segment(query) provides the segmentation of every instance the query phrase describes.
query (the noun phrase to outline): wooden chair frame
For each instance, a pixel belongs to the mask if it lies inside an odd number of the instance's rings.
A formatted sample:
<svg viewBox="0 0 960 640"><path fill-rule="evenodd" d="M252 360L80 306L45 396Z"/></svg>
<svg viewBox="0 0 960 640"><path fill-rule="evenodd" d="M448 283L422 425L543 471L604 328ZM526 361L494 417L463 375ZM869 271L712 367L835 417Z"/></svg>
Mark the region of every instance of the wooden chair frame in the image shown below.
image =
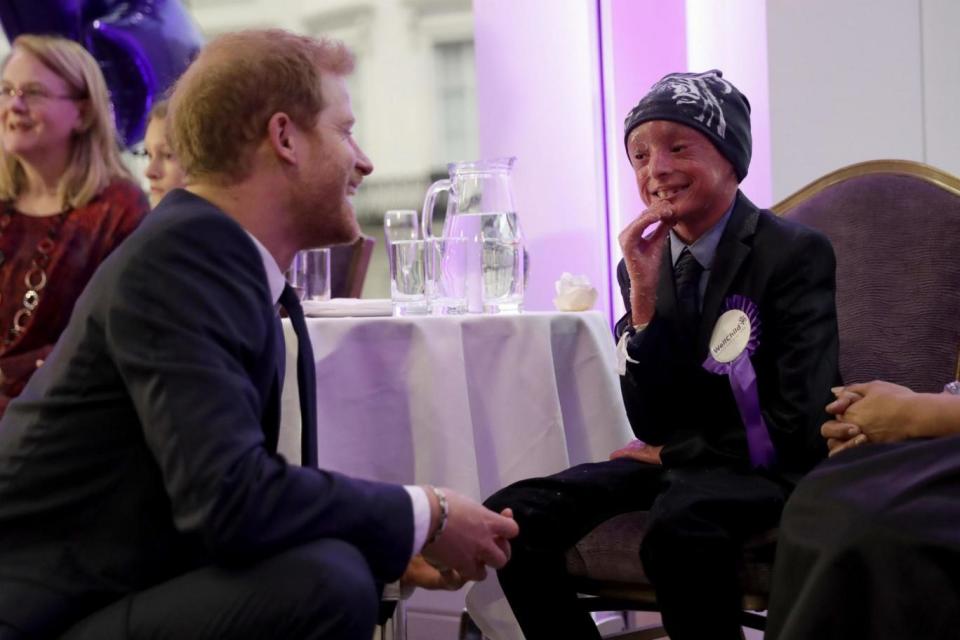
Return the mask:
<svg viewBox="0 0 960 640"><path fill-rule="evenodd" d="M818 193L833 185L854 178L869 175L885 173L917 177L956 195L960 196L960 178L929 165L909 160L882 159L862 162L847 166L820 177L771 207L773 212L781 216Z"/></svg>

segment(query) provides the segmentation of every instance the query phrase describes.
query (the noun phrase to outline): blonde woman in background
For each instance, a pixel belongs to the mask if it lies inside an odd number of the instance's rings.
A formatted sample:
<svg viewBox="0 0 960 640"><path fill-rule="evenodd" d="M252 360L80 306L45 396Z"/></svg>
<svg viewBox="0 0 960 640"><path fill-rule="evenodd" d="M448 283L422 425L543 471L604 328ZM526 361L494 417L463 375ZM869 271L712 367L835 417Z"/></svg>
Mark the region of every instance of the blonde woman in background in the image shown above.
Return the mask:
<svg viewBox="0 0 960 640"><path fill-rule="evenodd" d="M98 265L134 229L148 209L146 199L122 163L105 82L97 63L83 47L72 41L52 36L22 35L14 40L10 54L3 63L0 85L0 119L2 126L0 156L0 416L47 356L66 325L75 302Z"/></svg>
<svg viewBox="0 0 960 640"><path fill-rule="evenodd" d="M167 100L156 102L151 110L144 140L144 145L149 162L145 170L145 176L149 182L149 198L151 207L156 207L167 192L173 189L185 186L185 174L168 141L166 120L167 110Z"/></svg>

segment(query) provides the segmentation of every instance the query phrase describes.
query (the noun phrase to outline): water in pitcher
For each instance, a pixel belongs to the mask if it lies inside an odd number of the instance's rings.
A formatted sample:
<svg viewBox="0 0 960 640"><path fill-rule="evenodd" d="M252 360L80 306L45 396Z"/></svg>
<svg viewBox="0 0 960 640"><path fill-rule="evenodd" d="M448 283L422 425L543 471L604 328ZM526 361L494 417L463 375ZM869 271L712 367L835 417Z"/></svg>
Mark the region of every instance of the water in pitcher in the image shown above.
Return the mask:
<svg viewBox="0 0 960 640"><path fill-rule="evenodd" d="M447 217L444 227L444 236L466 238L467 242L467 258L465 262L467 307L470 312L498 313L521 311L524 287L524 258L521 234L515 212L485 212L481 213L462 213Z"/></svg>

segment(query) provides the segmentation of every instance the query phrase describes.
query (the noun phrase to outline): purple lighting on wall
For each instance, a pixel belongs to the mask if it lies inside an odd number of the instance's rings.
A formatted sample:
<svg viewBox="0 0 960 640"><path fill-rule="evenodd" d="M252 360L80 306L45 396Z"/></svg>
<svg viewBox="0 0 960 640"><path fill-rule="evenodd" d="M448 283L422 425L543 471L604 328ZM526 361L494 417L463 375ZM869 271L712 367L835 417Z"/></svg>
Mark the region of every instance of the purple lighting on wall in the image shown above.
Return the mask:
<svg viewBox="0 0 960 640"><path fill-rule="evenodd" d="M685 3L681 1L643 0L599 0L605 103L607 186L608 199L607 204L608 226L610 230L610 257L608 285L613 303L611 321L623 314L623 307L615 274L616 265L622 255L616 240L619 231L645 208L638 193L633 172L625 151L623 123L625 116L654 83L667 73L687 70Z"/></svg>
<svg viewBox="0 0 960 640"><path fill-rule="evenodd" d="M609 306L607 233L602 163L603 153L596 5L591 2L552 3L535 1L485 0L474 3L475 42L480 155L484 158L517 156L513 182L515 198L530 257L530 274L526 296L526 308L533 310L553 309L554 284L564 271L587 275L600 292L597 308L605 311Z"/></svg>

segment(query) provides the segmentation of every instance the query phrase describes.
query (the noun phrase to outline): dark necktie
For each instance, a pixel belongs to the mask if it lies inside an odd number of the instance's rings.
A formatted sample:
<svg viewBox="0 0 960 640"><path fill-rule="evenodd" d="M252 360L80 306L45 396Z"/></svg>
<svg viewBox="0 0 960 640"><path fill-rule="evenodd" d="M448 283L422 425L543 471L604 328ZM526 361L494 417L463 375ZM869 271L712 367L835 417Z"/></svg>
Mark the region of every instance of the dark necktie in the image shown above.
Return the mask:
<svg viewBox="0 0 960 640"><path fill-rule="evenodd" d="M700 280L703 269L689 249L685 247L682 251L674 267L674 274L677 297L678 311L681 326L687 335L692 337L696 335L700 317L699 300L699 288Z"/></svg>
<svg viewBox="0 0 960 640"><path fill-rule="evenodd" d="M315 367L313 354L301 304L295 290L287 283L280 297L280 303L286 310L297 337L298 344L297 365L297 379L301 417L301 466L317 467L317 432Z"/></svg>

